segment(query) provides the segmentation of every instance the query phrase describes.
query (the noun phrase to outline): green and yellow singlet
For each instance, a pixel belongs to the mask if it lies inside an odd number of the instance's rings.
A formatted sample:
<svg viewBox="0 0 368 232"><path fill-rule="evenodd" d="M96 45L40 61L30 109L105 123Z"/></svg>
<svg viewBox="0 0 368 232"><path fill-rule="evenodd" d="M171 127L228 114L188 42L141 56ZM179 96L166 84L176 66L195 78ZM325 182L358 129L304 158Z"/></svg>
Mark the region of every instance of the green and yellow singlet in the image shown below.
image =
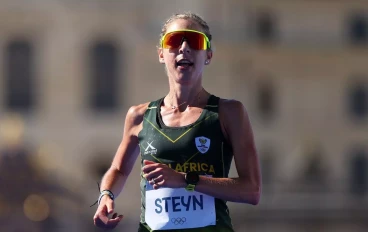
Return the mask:
<svg viewBox="0 0 368 232"><path fill-rule="evenodd" d="M179 172L185 172L194 171L200 174L215 177L228 177L233 155L231 148L225 141L221 128L218 112L219 97L211 95L199 118L193 123L189 125L181 127L169 127L163 124L160 112L160 108L163 98L150 103L144 115L143 124L143 128L138 134L141 157L141 165L143 165L143 160L148 160L165 164ZM215 225L198 228L186 229L178 229L162 230L163 231L212 232L231 232L233 231L228 208L225 201L220 199L214 199L215 215ZM172 206L170 200L155 202L157 207L156 212L160 212L165 209L175 219L175 212L188 210L191 198L184 200L179 198ZM141 203L142 201L140 227L139 231L161 231L161 230L152 230L148 225L145 217L146 207L146 194L148 182L143 178L141 172ZM200 203L197 202L199 207L190 210L201 210ZM174 209L172 212L169 210Z"/></svg>

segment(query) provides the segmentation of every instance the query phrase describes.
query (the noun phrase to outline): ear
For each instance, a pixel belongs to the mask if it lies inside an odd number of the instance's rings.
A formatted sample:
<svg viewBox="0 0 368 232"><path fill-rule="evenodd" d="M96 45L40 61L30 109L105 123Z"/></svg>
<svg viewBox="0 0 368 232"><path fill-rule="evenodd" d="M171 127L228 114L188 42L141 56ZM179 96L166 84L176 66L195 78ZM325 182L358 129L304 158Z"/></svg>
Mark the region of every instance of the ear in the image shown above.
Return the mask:
<svg viewBox="0 0 368 232"><path fill-rule="evenodd" d="M158 48L157 50L159 58L159 62L163 64L166 62L164 62L163 49L162 48Z"/></svg>
<svg viewBox="0 0 368 232"><path fill-rule="evenodd" d="M205 64L208 65L209 65L213 56L213 54L212 50L208 50L210 51L207 51L206 58L206 60Z"/></svg>

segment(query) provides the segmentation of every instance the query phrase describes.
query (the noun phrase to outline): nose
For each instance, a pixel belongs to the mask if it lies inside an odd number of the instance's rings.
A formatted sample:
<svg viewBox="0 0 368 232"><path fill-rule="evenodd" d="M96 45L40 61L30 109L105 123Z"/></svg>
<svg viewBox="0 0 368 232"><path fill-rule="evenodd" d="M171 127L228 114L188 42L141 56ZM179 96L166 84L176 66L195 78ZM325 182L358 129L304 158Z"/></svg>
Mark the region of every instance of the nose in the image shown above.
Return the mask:
<svg viewBox="0 0 368 232"><path fill-rule="evenodd" d="M184 39L180 47L179 48L179 52L182 53L190 53L191 51L191 49L187 41Z"/></svg>

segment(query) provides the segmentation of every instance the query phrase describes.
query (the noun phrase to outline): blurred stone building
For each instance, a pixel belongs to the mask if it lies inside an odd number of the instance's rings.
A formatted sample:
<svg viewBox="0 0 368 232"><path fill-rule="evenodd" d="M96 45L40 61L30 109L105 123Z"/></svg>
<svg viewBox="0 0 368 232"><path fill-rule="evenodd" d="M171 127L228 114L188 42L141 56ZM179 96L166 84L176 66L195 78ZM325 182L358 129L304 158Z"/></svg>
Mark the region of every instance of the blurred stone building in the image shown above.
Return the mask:
<svg viewBox="0 0 368 232"><path fill-rule="evenodd" d="M167 17L176 12L191 11L200 14L209 23L213 36L214 56L204 75L204 84L207 90L225 98L234 98L242 101L249 111L262 164L264 187L260 206L254 207L229 203L237 231L305 231L366 231L367 212L368 96L368 2L364 0L311 1L269 0L230 1L210 0L167 1L69 0L0 0L0 119L9 113L19 113L24 119L25 140L37 146L32 156L45 176L55 175L62 186L84 199L78 202L62 199L59 204L67 208L60 211L55 210L53 217L58 220L58 227L51 231L90 231L95 208L88 208L98 195L96 184L108 167L121 139L125 114L131 105L157 99L167 94L168 86L163 66L158 63L156 48L162 23ZM132 232L137 225L140 206L137 163L125 190L117 200L117 209L126 215L121 226ZM65 212L72 212L80 217L65 216ZM0 140L0 148L5 146L4 140Z"/></svg>

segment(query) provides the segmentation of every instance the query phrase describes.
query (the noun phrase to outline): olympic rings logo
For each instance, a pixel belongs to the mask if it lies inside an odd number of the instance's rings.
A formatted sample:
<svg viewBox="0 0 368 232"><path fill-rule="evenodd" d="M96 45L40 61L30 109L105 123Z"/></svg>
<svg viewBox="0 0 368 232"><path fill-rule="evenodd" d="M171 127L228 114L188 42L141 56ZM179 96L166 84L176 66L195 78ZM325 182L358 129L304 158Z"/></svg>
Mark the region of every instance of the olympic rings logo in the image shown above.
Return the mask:
<svg viewBox="0 0 368 232"><path fill-rule="evenodd" d="M172 217L171 222L176 225L181 225L185 223L186 222L186 218L184 217L180 217L182 218L179 217L177 218L173 218Z"/></svg>

